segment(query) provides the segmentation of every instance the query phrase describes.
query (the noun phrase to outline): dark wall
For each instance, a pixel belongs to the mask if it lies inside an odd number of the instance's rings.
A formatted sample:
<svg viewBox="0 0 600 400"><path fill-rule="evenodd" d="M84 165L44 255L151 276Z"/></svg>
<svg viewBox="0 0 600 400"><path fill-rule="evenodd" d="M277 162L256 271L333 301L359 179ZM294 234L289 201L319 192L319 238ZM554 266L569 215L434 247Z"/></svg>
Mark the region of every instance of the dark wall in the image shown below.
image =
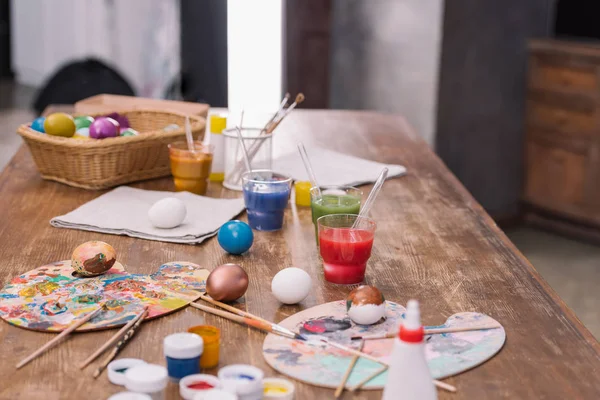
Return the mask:
<svg viewBox="0 0 600 400"><path fill-rule="evenodd" d="M9 14L10 16L9 8L10 2L6 1L0 0L0 78L11 76L10 43L10 27Z"/></svg>
<svg viewBox="0 0 600 400"><path fill-rule="evenodd" d="M227 2L222 0L181 0L181 25L182 35L181 39L182 91L185 99L191 101L205 102L215 107L227 107Z"/></svg>
<svg viewBox="0 0 600 400"><path fill-rule="evenodd" d="M469 0L453 0L445 2L445 9L440 70L436 151L458 178L494 218L514 217L518 212L523 173L524 120L527 59L527 39L548 36L553 25L554 0L515 0L493 1Z"/></svg>

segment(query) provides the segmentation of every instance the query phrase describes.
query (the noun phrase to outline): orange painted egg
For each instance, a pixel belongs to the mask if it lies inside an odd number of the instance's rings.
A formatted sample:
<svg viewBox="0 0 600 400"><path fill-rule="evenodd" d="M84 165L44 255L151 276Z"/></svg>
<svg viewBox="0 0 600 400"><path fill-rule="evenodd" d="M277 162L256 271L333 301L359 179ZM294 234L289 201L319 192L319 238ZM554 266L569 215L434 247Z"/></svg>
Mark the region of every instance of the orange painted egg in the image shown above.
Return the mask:
<svg viewBox="0 0 600 400"><path fill-rule="evenodd" d="M101 241L89 241L78 246L74 251L71 258L71 265L76 272L84 276L92 276L99 275L111 269L116 261L116 250L110 245Z"/></svg>

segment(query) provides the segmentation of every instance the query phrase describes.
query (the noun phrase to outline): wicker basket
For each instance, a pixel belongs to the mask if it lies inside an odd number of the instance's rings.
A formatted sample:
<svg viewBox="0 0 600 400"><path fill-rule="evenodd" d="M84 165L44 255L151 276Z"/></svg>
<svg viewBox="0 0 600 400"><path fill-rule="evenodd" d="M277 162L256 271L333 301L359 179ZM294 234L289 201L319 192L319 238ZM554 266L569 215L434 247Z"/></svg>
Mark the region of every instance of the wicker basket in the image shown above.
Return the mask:
<svg viewBox="0 0 600 400"><path fill-rule="evenodd" d="M168 144L180 140L185 140L185 115L171 112L148 110L133 110L119 113L128 117L132 128L138 131L141 135L110 138L99 140L81 140L42 134L33 130L27 125L21 125L16 132L22 136L29 148L42 178L57 181L72 186L95 190L104 189L127 183L170 175ZM205 119L197 116L189 116L194 138L200 140L204 137ZM171 131L164 131L163 128L171 124L176 124L183 128ZM98 114L90 116L106 115Z"/></svg>

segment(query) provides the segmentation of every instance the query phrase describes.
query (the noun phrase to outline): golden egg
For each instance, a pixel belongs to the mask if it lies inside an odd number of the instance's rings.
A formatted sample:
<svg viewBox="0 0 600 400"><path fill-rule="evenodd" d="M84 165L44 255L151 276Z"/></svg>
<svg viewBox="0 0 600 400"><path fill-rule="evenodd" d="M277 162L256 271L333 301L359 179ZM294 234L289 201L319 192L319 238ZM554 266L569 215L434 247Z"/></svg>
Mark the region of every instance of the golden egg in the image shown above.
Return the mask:
<svg viewBox="0 0 600 400"><path fill-rule="evenodd" d="M206 282L206 291L214 300L227 302L231 302L236 300L243 296L247 290L249 282L248 275L240 265L229 263L216 267L209 275Z"/></svg>

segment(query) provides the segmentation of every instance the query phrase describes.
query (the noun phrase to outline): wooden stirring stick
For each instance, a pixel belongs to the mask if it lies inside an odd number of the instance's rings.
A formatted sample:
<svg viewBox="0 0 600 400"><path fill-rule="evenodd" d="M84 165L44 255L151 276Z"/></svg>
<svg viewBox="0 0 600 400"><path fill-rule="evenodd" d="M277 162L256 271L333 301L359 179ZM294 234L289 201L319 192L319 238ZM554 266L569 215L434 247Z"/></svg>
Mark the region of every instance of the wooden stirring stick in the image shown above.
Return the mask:
<svg viewBox="0 0 600 400"><path fill-rule="evenodd" d="M492 323L490 324L486 324L470 326L438 328L424 329L425 335L451 333L471 331L482 330L486 330L499 328L502 326L496 323ZM383 334L362 336L355 336L350 339L354 340L373 340L380 339L393 338L397 336L397 332L392 332Z"/></svg>
<svg viewBox="0 0 600 400"><path fill-rule="evenodd" d="M340 397L350 376L355 365L360 357L358 355L354 355L344 375L340 384L336 390L334 394L334 395L336 399ZM362 351L364 345L364 341L361 341L359 348L359 351Z"/></svg>
<svg viewBox="0 0 600 400"><path fill-rule="evenodd" d="M128 343L137 332L141 324L145 317L148 313L148 308L145 308L141 315L127 332L124 337L120 340L109 354L101 364L96 370L93 375L94 379L98 378L107 366L116 356Z"/></svg>
<svg viewBox="0 0 600 400"><path fill-rule="evenodd" d="M124 326L114 335L105 343L101 346L84 361L80 364L79 368L83 369L93 361L112 345L116 343L121 337L124 334L141 318L144 316L144 312L149 308L145 305L144 309Z"/></svg>
<svg viewBox="0 0 600 400"><path fill-rule="evenodd" d="M53 339L48 342L40 348L17 364L16 368L19 369L43 353L56 345L60 341L71 333L79 327L84 324L90 320L98 314L105 309L105 303L102 303L98 308L93 311L89 313L83 318L77 321L66 329Z"/></svg>

